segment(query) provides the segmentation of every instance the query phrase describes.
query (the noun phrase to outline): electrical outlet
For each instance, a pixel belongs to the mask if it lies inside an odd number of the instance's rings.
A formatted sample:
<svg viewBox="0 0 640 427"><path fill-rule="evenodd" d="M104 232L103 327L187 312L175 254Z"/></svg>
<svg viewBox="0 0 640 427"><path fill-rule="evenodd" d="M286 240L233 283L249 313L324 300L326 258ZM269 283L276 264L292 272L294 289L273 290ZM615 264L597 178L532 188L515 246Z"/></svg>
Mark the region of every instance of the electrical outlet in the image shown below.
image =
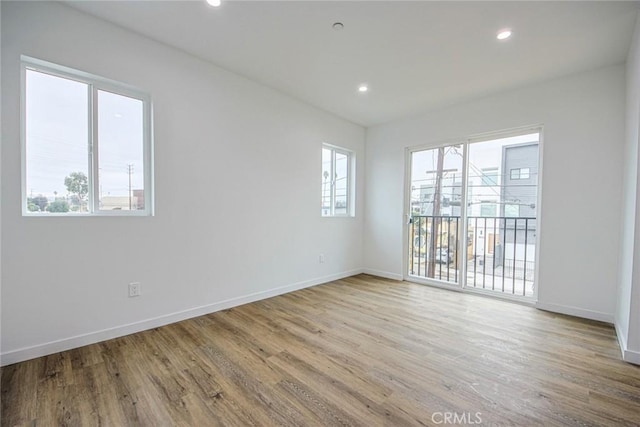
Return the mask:
<svg viewBox="0 0 640 427"><path fill-rule="evenodd" d="M141 284L138 282L133 282L129 284L129 297L136 297L141 295Z"/></svg>
<svg viewBox="0 0 640 427"><path fill-rule="evenodd" d="M324 263L325 261L325 259L324 254L320 254L319 257L319 263Z"/></svg>

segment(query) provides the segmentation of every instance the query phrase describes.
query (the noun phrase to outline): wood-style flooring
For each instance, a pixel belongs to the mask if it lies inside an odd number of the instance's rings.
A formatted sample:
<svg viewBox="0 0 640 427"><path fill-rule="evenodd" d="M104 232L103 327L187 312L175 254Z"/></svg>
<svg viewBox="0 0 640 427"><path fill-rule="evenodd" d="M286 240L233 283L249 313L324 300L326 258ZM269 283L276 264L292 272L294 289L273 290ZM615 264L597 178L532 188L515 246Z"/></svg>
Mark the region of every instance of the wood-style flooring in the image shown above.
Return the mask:
<svg viewBox="0 0 640 427"><path fill-rule="evenodd" d="M342 425L375 426L444 425L446 421L472 425L556 426L565 425L640 426L640 367L622 362L614 331L610 325L539 311L530 307L408 283L361 275L113 340L8 366L1 370L2 426L323 426Z"/></svg>

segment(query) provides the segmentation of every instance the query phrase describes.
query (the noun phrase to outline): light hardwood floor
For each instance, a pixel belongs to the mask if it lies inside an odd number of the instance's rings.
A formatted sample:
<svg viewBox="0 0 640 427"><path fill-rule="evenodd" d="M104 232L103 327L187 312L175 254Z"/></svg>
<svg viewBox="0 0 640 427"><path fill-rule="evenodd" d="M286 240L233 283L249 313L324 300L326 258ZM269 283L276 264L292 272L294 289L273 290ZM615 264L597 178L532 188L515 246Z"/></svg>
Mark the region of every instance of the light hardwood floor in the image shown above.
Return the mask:
<svg viewBox="0 0 640 427"><path fill-rule="evenodd" d="M459 421L482 421L482 425L550 426L559 425L640 425L640 367L622 362L612 326L544 312L525 306L412 284L361 275L113 340L5 367L2 371L2 426L107 426L208 426L283 425L294 426L355 425L368 426L441 425L448 413L456 413Z"/></svg>

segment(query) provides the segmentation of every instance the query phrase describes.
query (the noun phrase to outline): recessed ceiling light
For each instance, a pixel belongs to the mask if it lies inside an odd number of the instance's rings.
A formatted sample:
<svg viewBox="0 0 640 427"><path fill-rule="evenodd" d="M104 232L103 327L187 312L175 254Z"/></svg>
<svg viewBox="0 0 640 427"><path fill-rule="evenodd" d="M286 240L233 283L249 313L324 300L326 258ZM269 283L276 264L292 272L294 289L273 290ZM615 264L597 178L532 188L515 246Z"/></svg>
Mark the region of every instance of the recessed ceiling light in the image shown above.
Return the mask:
<svg viewBox="0 0 640 427"><path fill-rule="evenodd" d="M206 0L207 3L211 6L215 7L219 7L221 4L221 0Z"/></svg>
<svg viewBox="0 0 640 427"><path fill-rule="evenodd" d="M344 28L344 24L340 22L335 22L332 26L333 30L338 31L342 30Z"/></svg>
<svg viewBox="0 0 640 427"><path fill-rule="evenodd" d="M369 91L367 90L369 89L367 84L362 84L358 86L358 91L362 93Z"/></svg>
<svg viewBox="0 0 640 427"><path fill-rule="evenodd" d="M498 32L497 37L498 40L503 40L507 39L512 35L512 31L509 29L505 29Z"/></svg>

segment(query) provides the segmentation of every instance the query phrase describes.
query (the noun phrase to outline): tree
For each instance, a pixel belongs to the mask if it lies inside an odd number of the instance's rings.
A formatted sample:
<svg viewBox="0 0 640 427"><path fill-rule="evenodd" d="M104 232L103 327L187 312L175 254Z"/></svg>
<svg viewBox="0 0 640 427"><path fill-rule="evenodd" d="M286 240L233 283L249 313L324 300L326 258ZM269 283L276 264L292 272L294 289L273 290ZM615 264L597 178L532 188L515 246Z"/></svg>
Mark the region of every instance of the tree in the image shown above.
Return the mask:
<svg viewBox="0 0 640 427"><path fill-rule="evenodd" d="M37 197L28 198L28 209L31 211L45 211L46 208L48 204L48 199L40 193Z"/></svg>
<svg viewBox="0 0 640 427"><path fill-rule="evenodd" d="M88 179L86 175L82 172L74 172L65 178L64 183L66 187L68 192L72 194L77 196L80 206L79 210L82 211L83 210L84 200L88 193Z"/></svg>
<svg viewBox="0 0 640 427"><path fill-rule="evenodd" d="M61 198L60 198L51 203L47 208L48 213L49 212L56 213L65 213L69 211L69 205L67 201Z"/></svg>

